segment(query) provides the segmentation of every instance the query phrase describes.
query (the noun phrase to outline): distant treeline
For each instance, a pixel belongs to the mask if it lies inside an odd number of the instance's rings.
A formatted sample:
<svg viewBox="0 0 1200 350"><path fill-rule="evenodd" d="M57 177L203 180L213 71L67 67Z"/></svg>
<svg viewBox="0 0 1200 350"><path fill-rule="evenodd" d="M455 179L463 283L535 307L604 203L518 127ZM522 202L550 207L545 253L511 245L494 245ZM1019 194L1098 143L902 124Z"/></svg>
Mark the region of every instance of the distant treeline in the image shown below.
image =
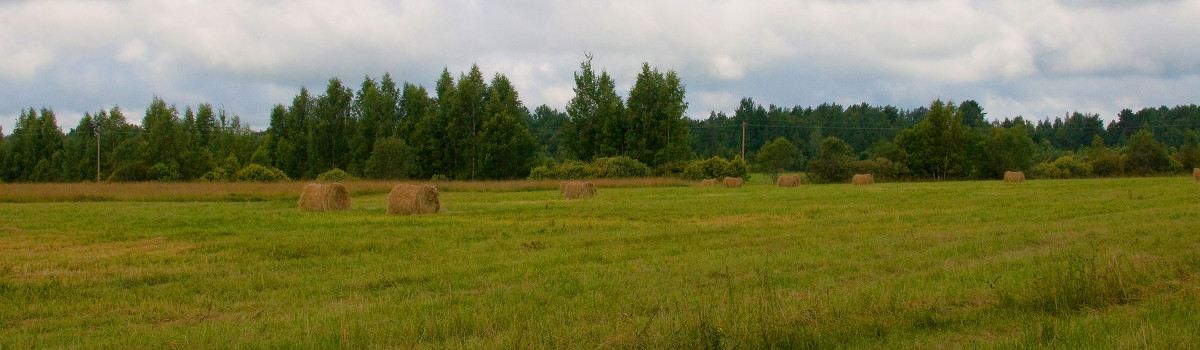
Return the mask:
<svg viewBox="0 0 1200 350"><path fill-rule="evenodd" d="M715 174L711 164L748 164L756 170L776 174L783 171L809 171L811 180L841 182L856 172L877 172L884 180L994 178L1008 170L1032 171L1035 177L1068 177L1168 173L1200 166L1200 109L1195 105L1119 111L1116 120L1105 125L1098 115L1074 113L1054 120L1029 121L1019 118L988 122L984 108L973 100L955 104L935 100L930 106L908 109L886 106L824 104L816 107L764 107L744 97L732 116L714 112L705 120L686 119L685 86L674 71L662 72L645 63L626 99L621 98L609 73L592 69L590 55L575 73L575 94L563 112L544 105L528 110L509 78L497 73L488 82L477 66L455 77L445 69L431 92L419 85L395 82L389 75L365 78L356 91L334 77L319 96L303 88L288 105L274 106L267 131L253 132L240 118L207 104L180 108L154 97L140 125L130 124L119 107L85 114L76 127L64 134L50 108L23 110L9 135L0 130L0 180L7 182L68 182L100 179L111 181L219 181L292 178L310 179L337 168L357 177L385 179L508 179L529 177L532 168L542 169L535 176L573 173L555 167L582 163L620 165L622 170L602 169L585 173L684 175ZM713 157L731 160L714 163Z"/></svg>

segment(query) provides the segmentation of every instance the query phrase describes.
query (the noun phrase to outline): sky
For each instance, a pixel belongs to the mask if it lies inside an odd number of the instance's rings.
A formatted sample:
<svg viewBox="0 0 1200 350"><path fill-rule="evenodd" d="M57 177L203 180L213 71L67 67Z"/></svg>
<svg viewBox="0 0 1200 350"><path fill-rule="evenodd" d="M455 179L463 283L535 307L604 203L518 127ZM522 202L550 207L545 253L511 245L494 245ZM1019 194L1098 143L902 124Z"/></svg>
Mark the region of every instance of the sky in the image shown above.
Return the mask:
<svg viewBox="0 0 1200 350"><path fill-rule="evenodd" d="M155 96L181 108L207 102L238 116L258 130L265 130L272 105L289 103L302 86L319 93L334 76L356 90L365 77L389 73L396 80L432 87L444 67L456 76L477 63L486 76L498 73L509 76L529 109L544 104L562 111L573 95L573 75L588 52L594 56L593 65L614 75L619 93L626 95L644 61L657 69L677 71L686 86L689 118L706 118L712 111L732 113L743 96L765 105L814 106L824 103L890 105L908 109L929 105L932 100L977 100L990 118L1056 118L1077 110L1111 121L1120 110L1200 103L1200 1L1034 0L1025 1L905 0L890 1L676 0L584 1L522 0L464 1L404 0L181 0L81 1L0 1L0 126L7 135L21 109L53 108L64 133L76 126L81 115L120 105L130 122L140 122L144 109Z"/></svg>

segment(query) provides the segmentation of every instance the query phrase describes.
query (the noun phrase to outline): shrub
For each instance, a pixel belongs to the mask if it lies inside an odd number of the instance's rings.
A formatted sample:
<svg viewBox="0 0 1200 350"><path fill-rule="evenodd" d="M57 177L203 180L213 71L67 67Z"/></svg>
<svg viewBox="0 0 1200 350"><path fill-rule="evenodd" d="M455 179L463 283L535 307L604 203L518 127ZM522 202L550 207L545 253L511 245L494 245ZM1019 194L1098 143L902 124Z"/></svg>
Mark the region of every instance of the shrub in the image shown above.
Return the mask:
<svg viewBox="0 0 1200 350"><path fill-rule="evenodd" d="M740 177L744 179L749 179L749 165L740 157L736 157L731 161L718 156L715 156L711 158L692 162L685 167L681 176L685 179L695 180L712 179L722 179L725 177Z"/></svg>
<svg viewBox="0 0 1200 350"><path fill-rule="evenodd" d="M204 182L223 182L229 180L229 173L223 167L217 167L202 175L198 180Z"/></svg>
<svg viewBox="0 0 1200 350"><path fill-rule="evenodd" d="M852 162L850 167L855 173L864 174L871 174L880 181L891 182L907 179L912 173L905 164L893 161L886 158L876 158L857 161Z"/></svg>
<svg viewBox="0 0 1200 350"><path fill-rule="evenodd" d="M1050 163L1042 163L1035 166L1032 171L1035 178L1053 178L1058 179L1077 178L1090 176L1091 172L1091 167L1080 159L1072 155L1067 155L1061 157Z"/></svg>
<svg viewBox="0 0 1200 350"><path fill-rule="evenodd" d="M107 181L112 182L147 181L147 169L141 162L135 162L121 166L114 170L107 179Z"/></svg>
<svg viewBox="0 0 1200 350"><path fill-rule="evenodd" d="M1114 153L1108 153L1096 157L1090 160L1087 164L1091 167L1093 175L1102 176L1117 176L1122 174L1125 172L1126 156Z"/></svg>
<svg viewBox="0 0 1200 350"><path fill-rule="evenodd" d="M316 181L321 182L330 182L343 181L356 180L356 178L350 174L338 168L334 168L320 174L316 177Z"/></svg>
<svg viewBox="0 0 1200 350"><path fill-rule="evenodd" d="M726 177L726 172L729 167L729 161L719 156L715 156L708 159L695 161L687 165L684 169L682 177L686 179L697 180L720 178Z"/></svg>
<svg viewBox="0 0 1200 350"><path fill-rule="evenodd" d="M746 180L750 179L750 169L748 163L740 156L735 156L735 158L729 162L727 168L726 172L726 176L731 177L737 177Z"/></svg>
<svg viewBox="0 0 1200 350"><path fill-rule="evenodd" d="M598 158L591 163L569 160L559 164L547 164L532 168L529 178L534 180L557 179L613 178L645 177L651 174L650 168L641 162L629 157L620 156L612 157Z"/></svg>
<svg viewBox="0 0 1200 350"><path fill-rule="evenodd" d="M643 177L649 176L651 172L650 168L646 165L635 159L625 156L597 158L591 164L592 178L620 178Z"/></svg>
<svg viewBox="0 0 1200 350"><path fill-rule="evenodd" d="M290 180L286 174L281 170L276 168L263 166L258 164L251 164L236 172L233 177L234 181L255 182L271 182L288 181Z"/></svg>
<svg viewBox="0 0 1200 350"><path fill-rule="evenodd" d="M178 165L173 163L169 165L160 162L150 167L147 171L147 176L151 179L157 181L174 181L180 179L179 169Z"/></svg>

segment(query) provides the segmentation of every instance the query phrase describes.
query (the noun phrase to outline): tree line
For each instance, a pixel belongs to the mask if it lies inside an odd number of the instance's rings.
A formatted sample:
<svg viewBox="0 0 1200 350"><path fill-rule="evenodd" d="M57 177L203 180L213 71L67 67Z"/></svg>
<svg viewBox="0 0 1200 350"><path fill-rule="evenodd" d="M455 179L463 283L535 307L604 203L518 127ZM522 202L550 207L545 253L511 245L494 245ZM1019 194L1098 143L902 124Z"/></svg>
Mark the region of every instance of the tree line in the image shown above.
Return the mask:
<svg viewBox="0 0 1200 350"><path fill-rule="evenodd" d="M154 97L139 126L128 122L120 107L85 114L77 126L64 134L51 108L23 110L9 135L0 130L0 180L8 182L140 181L220 181L264 179L310 179L336 169L357 177L383 179L509 179L550 174L648 174L679 176L714 173L714 164L735 164L740 173L747 164L762 172L806 171L814 181L842 182L855 172L872 172L885 179L992 179L1009 170L1030 171L1041 177L1108 176L1173 172L1200 166L1200 109L1195 105L1123 110L1107 125L1098 115L1073 113L1051 120L1032 121L1018 118L988 121L983 107L971 100L958 103L938 101L912 110L889 106L823 104L815 107L764 106L744 97L731 116L715 112L700 121L686 118L686 88L675 71L661 71L645 63L624 99L607 71L593 68L590 54L574 74L574 95L563 112L542 104L531 111L523 104L513 82L499 72L487 79L477 66L456 75L444 68L432 91L411 82L398 83L389 75L366 77L356 90L334 77L319 94L302 88L290 103L273 106L266 131L253 131L237 116L207 104L179 107ZM587 161L602 169L587 172L554 170L560 166L577 167ZM618 165L635 171L611 170Z"/></svg>

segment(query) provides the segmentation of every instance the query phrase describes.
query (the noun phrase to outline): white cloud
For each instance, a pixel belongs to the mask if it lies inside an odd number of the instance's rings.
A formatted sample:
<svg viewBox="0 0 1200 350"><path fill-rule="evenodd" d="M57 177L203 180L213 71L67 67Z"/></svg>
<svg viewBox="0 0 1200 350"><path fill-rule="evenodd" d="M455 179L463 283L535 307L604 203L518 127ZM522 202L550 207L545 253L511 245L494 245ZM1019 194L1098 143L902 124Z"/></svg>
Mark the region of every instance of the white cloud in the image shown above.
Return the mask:
<svg viewBox="0 0 1200 350"><path fill-rule="evenodd" d="M741 67L741 64L735 61L729 56L722 55L720 56L714 57L712 65L712 75L725 80L741 79L745 77L745 73Z"/></svg>
<svg viewBox="0 0 1200 350"><path fill-rule="evenodd" d="M36 76L40 69L47 65L53 59L53 55L49 50L39 47L25 48L9 53L0 52L0 78L19 80L29 80Z"/></svg>

